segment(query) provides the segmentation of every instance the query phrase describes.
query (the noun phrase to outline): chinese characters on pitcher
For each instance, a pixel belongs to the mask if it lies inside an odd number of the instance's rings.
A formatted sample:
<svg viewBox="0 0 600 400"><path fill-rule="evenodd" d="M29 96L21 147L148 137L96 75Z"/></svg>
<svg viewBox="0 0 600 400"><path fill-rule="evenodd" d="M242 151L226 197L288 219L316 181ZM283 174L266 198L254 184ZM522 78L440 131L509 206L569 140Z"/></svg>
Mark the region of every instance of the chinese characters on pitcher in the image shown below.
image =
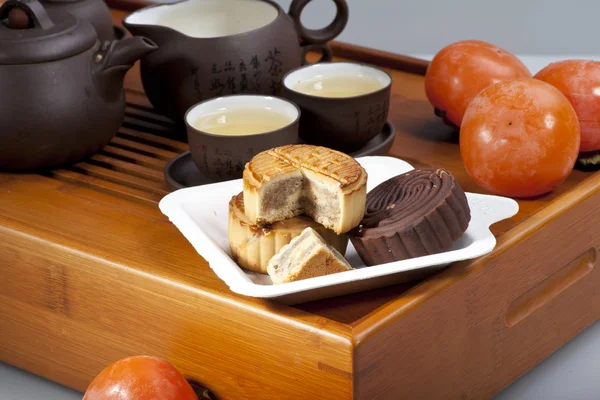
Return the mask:
<svg viewBox="0 0 600 400"><path fill-rule="evenodd" d="M194 68L191 68L191 75L193 79L193 85L194 91L198 99L202 99L202 93L200 81L198 75L198 71L200 70L196 67L192 67Z"/></svg>
<svg viewBox="0 0 600 400"><path fill-rule="evenodd" d="M208 91L211 97L215 97L228 94L265 93L278 94L281 87L281 82L284 71L281 51L276 47L269 49L263 54L253 54L245 58L233 59L220 63L213 63L209 71L209 82ZM197 82L197 69L191 72ZM268 87L263 88L263 83L267 83ZM196 93L199 94L199 89L196 89Z"/></svg>

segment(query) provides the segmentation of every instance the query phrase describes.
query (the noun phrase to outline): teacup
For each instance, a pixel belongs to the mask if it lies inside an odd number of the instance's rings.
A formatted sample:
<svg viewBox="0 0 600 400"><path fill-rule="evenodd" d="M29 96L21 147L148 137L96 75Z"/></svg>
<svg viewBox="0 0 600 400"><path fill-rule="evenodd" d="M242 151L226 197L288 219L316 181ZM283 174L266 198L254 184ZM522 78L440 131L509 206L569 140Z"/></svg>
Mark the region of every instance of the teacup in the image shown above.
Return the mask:
<svg viewBox="0 0 600 400"><path fill-rule="evenodd" d="M144 57L140 64L141 77L146 94L154 108L178 122L182 120L186 110L197 102L230 94L250 94L275 95L279 92L283 75L292 69L306 63L305 56L309 49L323 52L323 61L330 61L331 50L327 43L342 32L348 20L348 6L345 0L333 0L336 6L336 14L331 24L319 30L310 29L302 24L301 15L303 10L312 0L294 0L290 1L289 15L273 0L183 0L152 5L128 15L123 22L126 28L136 36L143 36L155 41L159 48L151 57Z"/></svg>
<svg viewBox="0 0 600 400"><path fill-rule="evenodd" d="M255 155L262 151L275 147L298 142L298 130L300 111L296 105L284 99L269 96L253 95L231 95L204 101L192 106L185 115L185 120L192 159L201 172L208 178L216 182L241 178L246 163Z"/></svg>
<svg viewBox="0 0 600 400"><path fill-rule="evenodd" d="M342 62L311 65L297 68L286 74L283 79L283 96L297 104L303 113L300 123L300 138L311 144L320 144L343 150L352 149L366 143L380 133L387 119L390 101L392 78L385 71L365 64Z"/></svg>

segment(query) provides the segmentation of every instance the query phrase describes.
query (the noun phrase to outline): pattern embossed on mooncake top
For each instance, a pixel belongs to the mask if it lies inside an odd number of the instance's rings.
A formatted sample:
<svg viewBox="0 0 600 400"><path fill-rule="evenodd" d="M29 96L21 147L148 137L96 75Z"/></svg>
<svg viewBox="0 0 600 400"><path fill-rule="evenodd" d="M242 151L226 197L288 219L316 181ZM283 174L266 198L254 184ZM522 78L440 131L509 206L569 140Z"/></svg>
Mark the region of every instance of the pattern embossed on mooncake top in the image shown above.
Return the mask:
<svg viewBox="0 0 600 400"><path fill-rule="evenodd" d="M443 252L466 231L470 220L470 210L465 193L449 172L443 169L417 169L387 180L368 193L367 198L365 215L358 227L351 231L351 240L360 256L367 265L374 265Z"/></svg>
<svg viewBox="0 0 600 400"><path fill-rule="evenodd" d="M270 179L277 175L291 172L297 169L306 169L329 177L339 182L341 188L348 187L366 181L366 173L357 161L347 154L324 147L309 145L286 145L262 152L253 158L245 168L250 171L258 184L265 179Z"/></svg>

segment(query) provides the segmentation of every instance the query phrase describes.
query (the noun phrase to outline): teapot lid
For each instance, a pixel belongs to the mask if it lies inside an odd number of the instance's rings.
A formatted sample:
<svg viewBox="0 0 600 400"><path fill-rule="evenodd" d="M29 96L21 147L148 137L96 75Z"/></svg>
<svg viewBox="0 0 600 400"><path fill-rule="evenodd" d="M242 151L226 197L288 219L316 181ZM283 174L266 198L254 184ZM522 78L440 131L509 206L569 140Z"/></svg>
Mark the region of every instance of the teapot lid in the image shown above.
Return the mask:
<svg viewBox="0 0 600 400"><path fill-rule="evenodd" d="M97 39L96 33L92 25L79 19L68 12L51 10L46 11L38 0L7 0L0 8L0 65L29 64L60 60L83 52L91 48L95 43Z"/></svg>

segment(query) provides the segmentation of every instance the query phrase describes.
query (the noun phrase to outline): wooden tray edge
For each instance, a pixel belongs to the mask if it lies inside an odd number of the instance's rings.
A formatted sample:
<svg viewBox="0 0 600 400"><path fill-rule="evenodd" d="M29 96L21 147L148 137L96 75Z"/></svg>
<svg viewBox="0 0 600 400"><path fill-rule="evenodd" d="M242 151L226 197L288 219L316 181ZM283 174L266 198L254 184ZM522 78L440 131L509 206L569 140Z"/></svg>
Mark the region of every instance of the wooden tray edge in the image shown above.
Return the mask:
<svg viewBox="0 0 600 400"><path fill-rule="evenodd" d="M571 191L563 194L522 223L517 225L498 238L496 246L491 253L475 259L455 263L436 275L423 281L413 288L406 292L404 296L380 307L357 321L353 325L353 334L356 346L385 329L391 323L402 315L415 309L437 294L453 285L469 274L485 265L490 259L498 257L511 248L517 243L540 229L565 212L573 208L600 190L600 174L596 173L587 178L574 187Z"/></svg>
<svg viewBox="0 0 600 400"><path fill-rule="evenodd" d="M550 221L595 193L600 185L600 174L595 174L586 179L575 187L572 191L564 194L542 209L536 214L536 218L531 218L511 229L510 238L506 235L499 239L493 252L485 256L475 259L456 263L434 277L424 281L410 290L410 301L406 300L405 296L380 307L351 324L355 346L372 335L376 334L396 318L422 304L433 296L458 282L471 271L486 264L489 259L500 255L521 239L541 228ZM418 75L425 75L429 62L425 60L342 42L333 41L330 44L336 56ZM105 0L109 7L127 11L134 11L151 4L144 0Z"/></svg>
<svg viewBox="0 0 600 400"><path fill-rule="evenodd" d="M342 42L334 41L330 43L335 56L338 57L350 59L381 67L393 69L417 75L425 75L429 62L425 60L409 56L402 55L384 51Z"/></svg>

